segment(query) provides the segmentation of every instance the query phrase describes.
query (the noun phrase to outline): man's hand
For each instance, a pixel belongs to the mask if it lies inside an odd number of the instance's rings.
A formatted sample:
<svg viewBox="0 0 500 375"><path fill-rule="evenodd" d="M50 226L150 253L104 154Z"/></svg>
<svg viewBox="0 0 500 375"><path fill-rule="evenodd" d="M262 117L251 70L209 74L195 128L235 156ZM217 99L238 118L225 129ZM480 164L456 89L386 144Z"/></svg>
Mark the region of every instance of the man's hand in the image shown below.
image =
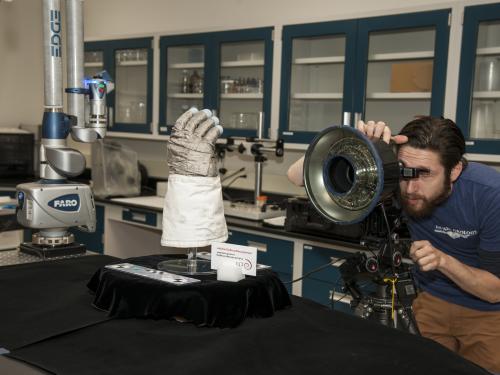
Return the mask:
<svg viewBox="0 0 500 375"><path fill-rule="evenodd" d="M408 142L407 136L399 135L391 136L391 131L389 127L383 122L367 121L368 122L359 121L356 127L360 131L366 135L373 140L383 139L383 141L389 144L391 140L397 144L402 144Z"/></svg>
<svg viewBox="0 0 500 375"><path fill-rule="evenodd" d="M178 118L172 131L168 144L168 150L167 159L170 174L175 174L191 176L203 176L214 177L218 175L215 154L215 142L222 133L222 128L217 117L212 115L211 111L206 109L199 111L195 108L191 108Z"/></svg>
<svg viewBox="0 0 500 375"><path fill-rule="evenodd" d="M413 261L418 265L421 271L429 271L439 269L443 267L447 259L448 255L439 250L431 245L429 241L424 240L422 241L414 241L411 246L410 251L410 256Z"/></svg>

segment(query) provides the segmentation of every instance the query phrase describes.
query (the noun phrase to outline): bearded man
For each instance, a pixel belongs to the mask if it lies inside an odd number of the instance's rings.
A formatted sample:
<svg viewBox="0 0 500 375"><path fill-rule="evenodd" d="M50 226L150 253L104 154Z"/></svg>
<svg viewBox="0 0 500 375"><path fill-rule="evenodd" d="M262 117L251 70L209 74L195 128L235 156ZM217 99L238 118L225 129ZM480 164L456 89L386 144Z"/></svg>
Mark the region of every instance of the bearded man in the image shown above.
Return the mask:
<svg viewBox="0 0 500 375"><path fill-rule="evenodd" d="M418 177L400 180L399 199L407 220L412 239L410 255L415 264L414 275L420 292L412 305L420 333L494 373L500 373L500 285L500 172L483 164L469 162L464 158L465 140L460 130L452 120L433 117L419 117L404 126L399 135L391 136L391 129L382 122L359 122L356 127L371 139L382 139L388 143L392 140L398 146L398 158L404 167L418 169ZM303 184L303 159L299 159L288 171L289 180L297 184Z"/></svg>

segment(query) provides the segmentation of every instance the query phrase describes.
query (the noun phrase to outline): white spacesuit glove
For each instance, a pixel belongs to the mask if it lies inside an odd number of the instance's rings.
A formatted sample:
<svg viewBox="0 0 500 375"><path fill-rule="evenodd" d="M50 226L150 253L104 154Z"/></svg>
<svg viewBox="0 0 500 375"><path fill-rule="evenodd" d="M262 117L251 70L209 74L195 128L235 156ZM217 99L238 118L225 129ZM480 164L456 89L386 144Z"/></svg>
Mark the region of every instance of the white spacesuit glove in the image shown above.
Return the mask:
<svg viewBox="0 0 500 375"><path fill-rule="evenodd" d="M164 203L161 244L165 246L186 248L207 246L214 242L225 242L228 236L224 213L221 182L218 174L215 153L215 145L217 138L223 133L217 117L213 116L211 111L205 109L201 111L191 108L177 119L168 144L167 160L169 167L169 174L167 191Z"/></svg>

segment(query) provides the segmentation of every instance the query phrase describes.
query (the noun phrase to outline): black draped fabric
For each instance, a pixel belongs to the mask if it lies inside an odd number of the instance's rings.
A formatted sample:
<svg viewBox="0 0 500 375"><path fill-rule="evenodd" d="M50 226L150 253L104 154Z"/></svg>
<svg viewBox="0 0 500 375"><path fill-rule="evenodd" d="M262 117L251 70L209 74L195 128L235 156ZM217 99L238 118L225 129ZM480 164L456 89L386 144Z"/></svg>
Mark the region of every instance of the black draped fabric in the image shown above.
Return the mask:
<svg viewBox="0 0 500 375"><path fill-rule="evenodd" d="M92 297L85 285L95 270L106 264L117 262L118 258L107 256L85 256L83 257L48 261L0 267L0 347L10 350L65 332L107 320L106 314L91 307Z"/></svg>
<svg viewBox="0 0 500 375"><path fill-rule="evenodd" d="M258 272L256 277L248 276L236 283L217 281L215 275L201 276L196 275L195 278L202 279L201 283L178 286L102 267L94 275L88 284L89 289L96 294L92 305L108 312L110 317L117 318L128 318L181 319L200 325L214 327L235 327L240 324L248 317L271 317L276 311L289 307L291 303L287 290L276 274L269 270L263 270ZM157 269L157 263L172 258L168 256L157 255L151 256L131 258L120 261Z"/></svg>
<svg viewBox="0 0 500 375"><path fill-rule="evenodd" d="M292 297L293 304L291 308L279 311L269 319L247 319L235 329L215 329L165 320L137 319L113 320L41 342L13 352L10 356L61 375L100 374L196 375L209 374L253 375L258 374L291 375L313 374L318 375L400 374L409 375L487 375L485 371L432 341L338 312L333 312L317 304L300 298Z"/></svg>

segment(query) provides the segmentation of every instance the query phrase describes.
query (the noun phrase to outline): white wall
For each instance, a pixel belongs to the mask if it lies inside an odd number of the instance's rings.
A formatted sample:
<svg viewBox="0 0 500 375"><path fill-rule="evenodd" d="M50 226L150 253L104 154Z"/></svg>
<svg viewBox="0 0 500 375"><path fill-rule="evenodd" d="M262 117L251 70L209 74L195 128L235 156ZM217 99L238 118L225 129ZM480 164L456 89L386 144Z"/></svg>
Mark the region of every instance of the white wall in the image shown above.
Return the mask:
<svg viewBox="0 0 500 375"><path fill-rule="evenodd" d="M40 123L43 115L43 71L42 38L42 26L41 1L35 0L16 0L11 3L0 3L0 127L16 127L20 124L33 124Z"/></svg>
<svg viewBox="0 0 500 375"><path fill-rule="evenodd" d="M434 6L440 1L432 0L414 0L403 2L399 0L380 0L376 1L366 0L278 0L182 0L85 0L86 20L86 38L98 38L102 36L122 36L127 34L156 33L154 32L179 33L229 29L311 22L317 20L345 18L355 18L363 16L406 11L410 9ZM451 1L448 5L459 0Z"/></svg>

